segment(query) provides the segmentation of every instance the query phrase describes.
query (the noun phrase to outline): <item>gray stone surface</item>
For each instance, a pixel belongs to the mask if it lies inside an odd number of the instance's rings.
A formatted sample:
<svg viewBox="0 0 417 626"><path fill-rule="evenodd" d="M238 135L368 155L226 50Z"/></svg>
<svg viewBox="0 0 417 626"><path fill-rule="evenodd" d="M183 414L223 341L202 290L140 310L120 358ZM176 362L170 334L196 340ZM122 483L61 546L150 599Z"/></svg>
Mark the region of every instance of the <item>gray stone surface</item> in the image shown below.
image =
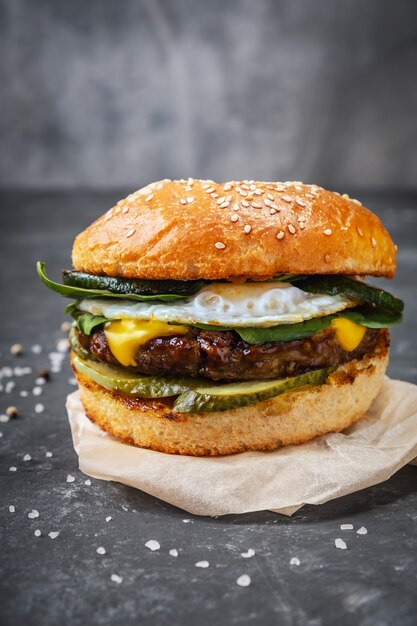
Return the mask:
<svg viewBox="0 0 417 626"><path fill-rule="evenodd" d="M286 180L294 177L340 189L346 186L416 189L417 97L417 3L413 0L351 0L337 3L333 0L175 0L71 0L0 0L0 185L90 186L135 185L138 178L148 181L166 177L257 178L261 180Z"/></svg>
<svg viewBox="0 0 417 626"><path fill-rule="evenodd" d="M49 353L55 351L66 301L46 290L35 278L34 264L37 259L46 259L51 273L68 266L72 237L125 193L118 190L110 193L0 193L1 228L0 233L1 306L0 339L1 366L31 366L32 372L21 376L3 377L1 385L14 380L16 388L0 393L0 415L11 405L16 405L20 416L0 426L0 531L1 535L0 622L4 626L107 625L159 624L168 625L279 624L285 626L390 626L398 624L414 626L417 612L416 577L417 468L407 466L385 483L318 507L306 507L289 519L267 512L211 519L194 517L137 490L118 484L91 479L91 486L77 465L64 406L66 394L73 390L68 363L43 386L41 396L32 395L38 370L50 366ZM400 247L398 275L389 287L406 301L405 323L393 331L390 374L417 383L415 322L417 309L416 275L417 196L381 196L370 194L360 197L382 217ZM21 342L25 353L20 357L10 356L10 345ZM253 581L248 588L238 587L236 579L246 573ZM160 550L152 552L143 545L152 538L160 543ZM335 549L335 538L343 538L348 550ZM251 559L240 556L250 548L257 553ZM208 569L196 568L195 562L208 560ZM124 578L121 584L110 580L113 573ZM353 523L354 530L341 530L339 525ZM35 344L43 346L40 355L31 351ZM33 410L38 403L45 405L42 414ZM365 536L355 532L363 526L369 531ZM27 517L32 510L39 511L39 518ZM107 551L103 556L95 552L100 545ZM47 533L57 531L61 534L52 540ZM300 565L289 564L293 557L299 558ZM175 547L179 557L168 555ZM76 479L67 483L68 473Z"/></svg>

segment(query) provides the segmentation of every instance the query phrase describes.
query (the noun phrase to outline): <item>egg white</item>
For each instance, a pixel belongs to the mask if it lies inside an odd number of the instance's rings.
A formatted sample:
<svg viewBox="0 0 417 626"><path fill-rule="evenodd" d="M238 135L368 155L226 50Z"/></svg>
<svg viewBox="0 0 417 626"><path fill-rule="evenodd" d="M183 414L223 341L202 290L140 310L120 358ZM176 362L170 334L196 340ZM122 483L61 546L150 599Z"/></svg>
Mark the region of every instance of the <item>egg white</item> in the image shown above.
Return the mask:
<svg viewBox="0 0 417 626"><path fill-rule="evenodd" d="M135 319L148 320L152 319L167 322L176 322L186 324L203 324L233 327L266 327L284 324L301 322L315 317L320 317L334 313L354 305L356 302L342 295L309 294L288 283L272 282L239 284L225 283L213 283L204 287L198 294L183 300L171 303L139 302L127 299L84 299L79 305L80 310L96 315L102 315L109 319Z"/></svg>

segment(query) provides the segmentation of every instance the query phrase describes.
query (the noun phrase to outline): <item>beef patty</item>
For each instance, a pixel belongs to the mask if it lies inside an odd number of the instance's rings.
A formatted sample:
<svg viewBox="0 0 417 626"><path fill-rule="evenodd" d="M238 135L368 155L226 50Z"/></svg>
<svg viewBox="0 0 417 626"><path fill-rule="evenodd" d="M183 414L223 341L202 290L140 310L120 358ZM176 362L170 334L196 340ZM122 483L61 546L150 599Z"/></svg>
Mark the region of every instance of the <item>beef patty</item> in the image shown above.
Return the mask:
<svg viewBox="0 0 417 626"><path fill-rule="evenodd" d="M135 372L160 376L200 376L215 380L230 380L243 381L281 378L295 375L312 370L336 366L354 359L359 359L368 353L373 352L379 341L388 346L389 342L389 334L387 330L367 329L362 341L354 351L348 352L342 348L336 338L334 330L330 328L304 339L282 342L271 342L255 345L248 344L232 331L212 331L190 328L187 334L179 336L159 337L149 341L138 349L136 360L137 366L129 369ZM80 344L95 357L109 364L120 365L110 350L103 330L99 330L88 336L78 332Z"/></svg>

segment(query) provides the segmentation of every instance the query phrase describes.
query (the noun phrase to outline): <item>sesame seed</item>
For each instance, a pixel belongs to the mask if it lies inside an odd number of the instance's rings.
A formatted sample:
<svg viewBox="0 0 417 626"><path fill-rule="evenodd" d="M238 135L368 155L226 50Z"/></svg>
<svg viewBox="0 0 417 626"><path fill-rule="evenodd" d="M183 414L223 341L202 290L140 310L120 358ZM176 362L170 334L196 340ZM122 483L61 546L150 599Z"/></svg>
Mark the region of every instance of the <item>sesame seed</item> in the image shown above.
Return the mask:
<svg viewBox="0 0 417 626"><path fill-rule="evenodd" d="M129 230L126 234L126 238L128 238L132 236L135 232L135 229L133 228Z"/></svg>
<svg viewBox="0 0 417 626"><path fill-rule="evenodd" d="M330 260L330 253L328 252L326 252L323 257L325 262L328 263Z"/></svg>
<svg viewBox="0 0 417 626"><path fill-rule="evenodd" d="M219 205L223 203L226 199L224 196L222 196L217 200L217 204Z"/></svg>
<svg viewBox="0 0 417 626"><path fill-rule="evenodd" d="M299 224L299 228L302 230L305 229L305 224L304 222L300 222Z"/></svg>
<svg viewBox="0 0 417 626"><path fill-rule="evenodd" d="M230 183L226 183L223 188L225 192L226 191L231 190L232 188L232 184Z"/></svg>
<svg viewBox="0 0 417 626"><path fill-rule="evenodd" d="M300 198L296 198L295 201L300 207L305 207L306 205L306 203L302 200Z"/></svg>
<svg viewBox="0 0 417 626"><path fill-rule="evenodd" d="M293 235L297 232L296 231L295 227L291 224L290 223L287 227L289 232Z"/></svg>
<svg viewBox="0 0 417 626"><path fill-rule="evenodd" d="M272 204L274 203L269 199L266 196L263 200L265 205L268 207Z"/></svg>
<svg viewBox="0 0 417 626"><path fill-rule="evenodd" d="M219 197L219 194L215 193L211 193L210 196L214 199Z"/></svg>
<svg viewBox="0 0 417 626"><path fill-rule="evenodd" d="M256 209L260 209L263 208L262 204L256 202L252 202L252 205L251 206Z"/></svg>
<svg viewBox="0 0 417 626"><path fill-rule="evenodd" d="M113 215L111 211L109 214L108 212L104 218L105 223L106 222L110 220L111 219Z"/></svg>
<svg viewBox="0 0 417 626"><path fill-rule="evenodd" d="M243 200L242 199L241 204L243 207L248 207L250 206L249 202L245 201L247 200Z"/></svg>
<svg viewBox="0 0 417 626"><path fill-rule="evenodd" d="M259 196L262 195L263 192L259 189L255 189L254 192L254 194Z"/></svg>
<svg viewBox="0 0 417 626"><path fill-rule="evenodd" d="M284 201L289 203L293 200L292 199L290 196L286 195L282 195L281 198Z"/></svg>
<svg viewBox="0 0 417 626"><path fill-rule="evenodd" d="M231 216L230 220L233 222L237 222L239 218L240 217L236 214L235 214Z"/></svg>
<svg viewBox="0 0 417 626"><path fill-rule="evenodd" d="M272 215L278 212L277 211L277 210L273 208L270 208L269 213Z"/></svg>
<svg viewBox="0 0 417 626"><path fill-rule="evenodd" d="M249 224L245 225L243 229L246 234L249 234L251 232L252 228Z"/></svg>
<svg viewBox="0 0 417 626"><path fill-rule="evenodd" d="M126 205L124 208L123 206L122 213L124 214L128 213L129 209L128 205L127 207Z"/></svg>
<svg viewBox="0 0 417 626"><path fill-rule="evenodd" d="M285 235L284 230L283 232L282 230L277 233L276 238L279 240L283 239Z"/></svg>
<svg viewBox="0 0 417 626"><path fill-rule="evenodd" d="M180 204L182 205L186 205L187 203L188 202L184 199L180 199Z"/></svg>
<svg viewBox="0 0 417 626"><path fill-rule="evenodd" d="M275 211L279 211L281 209L277 206L279 205L273 204L272 204L271 203L270 208L277 210Z"/></svg>
<svg viewBox="0 0 417 626"><path fill-rule="evenodd" d="M225 249L225 244L219 241L218 241L214 244L216 248L220 250Z"/></svg>
<svg viewBox="0 0 417 626"><path fill-rule="evenodd" d="M148 195L145 200L147 202L151 201L153 199L154 195L153 193L152 193Z"/></svg>
<svg viewBox="0 0 417 626"><path fill-rule="evenodd" d="M324 234L327 236L330 236L332 234L332 230L329 228L328 228L324 230L323 233Z"/></svg>
<svg viewBox="0 0 417 626"><path fill-rule="evenodd" d="M343 195L342 193L342 197L345 199L350 199L349 195L346 193L344 193Z"/></svg>
<svg viewBox="0 0 417 626"><path fill-rule="evenodd" d="M230 206L230 202L228 201L226 201L222 203L219 208L228 208Z"/></svg>
<svg viewBox="0 0 417 626"><path fill-rule="evenodd" d="M371 244L373 248L376 248L377 244L376 240L372 237L371 238Z"/></svg>
<svg viewBox="0 0 417 626"><path fill-rule="evenodd" d="M356 227L358 233L360 237L363 237L363 231L358 227Z"/></svg>
<svg viewBox="0 0 417 626"><path fill-rule="evenodd" d="M206 188L206 193L209 194L213 193L215 191L215 187L209 186L210 187Z"/></svg>
<svg viewBox="0 0 417 626"><path fill-rule="evenodd" d="M239 205L236 203L235 203L232 208L234 212L235 211L239 211Z"/></svg>
<svg viewBox="0 0 417 626"><path fill-rule="evenodd" d="M252 191L255 191L256 190L256 186L257 185L254 184L250 185L249 189Z"/></svg>
<svg viewBox="0 0 417 626"><path fill-rule="evenodd" d="M353 202L358 205L361 206L362 206L362 203L360 201L356 199L352 199L352 203Z"/></svg>
<svg viewBox="0 0 417 626"><path fill-rule="evenodd" d="M191 196L186 199L188 204L190 204L194 202L195 198Z"/></svg>
<svg viewBox="0 0 417 626"><path fill-rule="evenodd" d="M268 193L267 196L268 199L272 201L274 201L275 198L274 197L271 193Z"/></svg>
<svg viewBox="0 0 417 626"><path fill-rule="evenodd" d="M211 186L210 183L205 183L207 184L202 185L202 189L205 190L206 190Z"/></svg>

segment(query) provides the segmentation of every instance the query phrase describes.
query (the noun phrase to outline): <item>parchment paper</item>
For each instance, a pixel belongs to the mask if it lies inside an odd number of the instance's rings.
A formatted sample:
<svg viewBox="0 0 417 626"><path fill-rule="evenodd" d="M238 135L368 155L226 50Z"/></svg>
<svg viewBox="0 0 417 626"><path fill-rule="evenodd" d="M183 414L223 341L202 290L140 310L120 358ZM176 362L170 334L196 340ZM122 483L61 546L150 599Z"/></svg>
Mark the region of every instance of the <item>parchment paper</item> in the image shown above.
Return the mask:
<svg viewBox="0 0 417 626"><path fill-rule="evenodd" d="M319 504L384 481L400 468L417 457L417 386L404 382L385 378L381 391L368 413L368 417L342 433L330 434L300 446L290 446L271 452L251 452L228 456L209 458L169 455L121 443L90 422L83 411L78 390L67 397L67 407L75 450L78 454L80 469L86 474L95 478L120 482L137 488L194 514L212 516L269 510L289 516L306 503Z"/></svg>

